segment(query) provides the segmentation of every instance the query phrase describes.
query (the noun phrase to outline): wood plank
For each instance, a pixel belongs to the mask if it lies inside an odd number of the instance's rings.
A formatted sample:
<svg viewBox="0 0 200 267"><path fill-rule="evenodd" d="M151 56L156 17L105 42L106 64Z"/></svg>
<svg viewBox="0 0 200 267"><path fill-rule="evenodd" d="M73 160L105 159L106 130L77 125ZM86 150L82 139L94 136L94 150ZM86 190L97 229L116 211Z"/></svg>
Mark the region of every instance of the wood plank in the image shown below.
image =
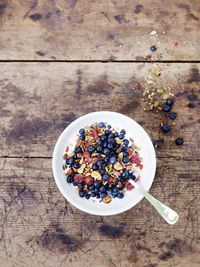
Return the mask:
<svg viewBox="0 0 200 267"><path fill-rule="evenodd" d="M33 0L14 0L8 1L2 0L0 7L1 30L0 31L0 59L5 60L118 60L198 60L200 57L199 43L200 39L200 9L199 0L180 0L174 1L172 0L164 1L141 0L137 2L129 0L118 1L96 0L84 1L70 0L66 1L62 0L55 1ZM151 45L157 45L158 49L155 53L150 52ZM151 35L151 31L156 31L157 35ZM177 47L173 46L175 42L179 43Z"/></svg>
<svg viewBox="0 0 200 267"><path fill-rule="evenodd" d="M51 157L55 143L64 128L72 121L82 115L91 112L101 110L110 110L122 113L129 116L139 122L149 134L152 139L156 144L157 157L180 157L189 160L200 160L200 154L199 146L200 140L199 128L200 118L200 92L199 87L200 77L199 73L200 64L160 64L156 66L149 63L144 64L120 63L96 63L92 64L87 63L0 63L0 97L1 101L0 110L1 117L0 128L1 156L22 157ZM147 89L169 86L175 95L173 111L177 111L177 118L174 125L165 112L150 111L147 99L142 93ZM164 134L160 129L161 122L171 124L171 133ZM183 147L177 147L173 141L178 137L184 137L184 143ZM158 78L148 70L159 69L161 74ZM151 74L156 84L149 83ZM134 88L138 81L141 85L140 89Z"/></svg>
<svg viewBox="0 0 200 267"><path fill-rule="evenodd" d="M187 267L190 261L190 266L200 266L199 224L200 182L198 178L200 165L197 161L189 162L182 159L176 162L172 159L158 159L157 174L151 190L152 194L178 211L180 219L175 226L168 226L146 200L142 200L136 207L119 215L106 217L96 216L83 213L64 201L53 180L51 168L51 159L6 159L0 159L0 177L1 181L0 194L0 257L2 266L68 266L72 267L81 266L85 267L92 266L121 266L125 267L132 266L180 266Z"/></svg>

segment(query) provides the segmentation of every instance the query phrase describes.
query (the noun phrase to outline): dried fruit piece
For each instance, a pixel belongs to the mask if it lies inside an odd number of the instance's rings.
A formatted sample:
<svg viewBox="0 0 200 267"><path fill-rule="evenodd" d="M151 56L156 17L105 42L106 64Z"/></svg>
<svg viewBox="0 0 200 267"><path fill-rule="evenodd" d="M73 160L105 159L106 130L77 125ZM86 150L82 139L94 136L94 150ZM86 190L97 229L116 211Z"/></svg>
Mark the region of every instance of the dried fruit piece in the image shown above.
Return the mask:
<svg viewBox="0 0 200 267"><path fill-rule="evenodd" d="M91 174L92 177L98 180L101 180L101 174L97 171L93 171Z"/></svg>
<svg viewBox="0 0 200 267"><path fill-rule="evenodd" d="M87 185L91 185L94 181L94 180L91 176L87 176L89 177L86 177L85 182Z"/></svg>
<svg viewBox="0 0 200 267"><path fill-rule="evenodd" d="M140 160L139 159L136 155L132 155L132 157L130 159L131 163L138 165L140 164Z"/></svg>
<svg viewBox="0 0 200 267"><path fill-rule="evenodd" d="M76 174L74 177L74 181L78 184L83 182L84 181L84 177L79 174Z"/></svg>
<svg viewBox="0 0 200 267"><path fill-rule="evenodd" d="M66 174L68 175L72 175L73 173L73 169L69 169Z"/></svg>
<svg viewBox="0 0 200 267"><path fill-rule="evenodd" d="M114 164L114 169L119 170L123 169L123 167L121 163L117 162Z"/></svg>
<svg viewBox="0 0 200 267"><path fill-rule="evenodd" d="M106 197L101 200L105 203L110 203L112 199L111 196L107 195Z"/></svg>

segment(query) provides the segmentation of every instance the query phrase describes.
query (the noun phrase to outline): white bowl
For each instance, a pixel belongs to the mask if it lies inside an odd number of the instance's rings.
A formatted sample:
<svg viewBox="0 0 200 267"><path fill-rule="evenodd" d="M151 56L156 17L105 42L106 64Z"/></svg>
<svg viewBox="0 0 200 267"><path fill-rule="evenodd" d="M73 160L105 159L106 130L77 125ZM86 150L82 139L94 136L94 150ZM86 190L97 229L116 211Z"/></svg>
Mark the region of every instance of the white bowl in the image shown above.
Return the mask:
<svg viewBox="0 0 200 267"><path fill-rule="evenodd" d="M134 139L135 145L141 148L139 155L143 158L143 168L138 183L142 185L144 189L148 191L152 184L154 178L156 167L156 157L153 145L149 137L145 131L137 122L126 116L115 112L102 111L88 114L81 117L72 122L62 133L57 141L53 154L53 159L52 163L54 178L59 189L65 198L73 205L77 208L85 212L96 215L114 215L125 211L135 206L143 197L136 189L126 192L123 199L114 198L108 205L102 202L100 204L96 198L91 198L88 200L84 198L80 198L76 189L73 185L66 182L66 177L63 170L63 156L66 146L73 142L74 144L75 136L78 133L79 129L96 122L106 122L116 128L122 129L126 129L126 138L132 137Z"/></svg>

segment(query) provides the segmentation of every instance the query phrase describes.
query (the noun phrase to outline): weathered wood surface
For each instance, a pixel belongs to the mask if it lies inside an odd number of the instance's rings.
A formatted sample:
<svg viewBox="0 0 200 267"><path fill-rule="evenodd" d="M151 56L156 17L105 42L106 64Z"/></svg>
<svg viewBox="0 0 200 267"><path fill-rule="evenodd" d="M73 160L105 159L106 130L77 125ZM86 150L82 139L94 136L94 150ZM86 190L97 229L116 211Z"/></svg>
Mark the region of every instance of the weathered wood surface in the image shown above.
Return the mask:
<svg viewBox="0 0 200 267"><path fill-rule="evenodd" d="M8 1L2 0L0 4L0 18L1 22L0 37L0 59L8 60L122 60L151 60L151 56L154 55L156 60L200 60L200 51L199 47L200 39L200 9L199 0L175 0L161 1L144 0L136 1L126 0L122 1L92 0L88 1L68 0L47 1L41 0L14 0ZM156 53L150 52L150 46L155 44L159 47ZM153 36L149 33L156 31L157 35ZM178 46L174 48L174 42L178 42Z"/></svg>
<svg viewBox="0 0 200 267"><path fill-rule="evenodd" d="M144 80L148 76L153 65L149 63L105 63L0 63L0 110L1 120L0 135L1 149L0 172L1 185L0 190L0 257L2 266L65 266L74 267L84 266L111 267L115 266L125 267L134 266L139 267L174 266L195 267L200 265L199 225L200 183L199 177L200 169L199 135L200 115L199 64L159 64L161 75L158 79L157 86L170 86L172 91L176 96L173 110L177 112L178 116L170 134L164 135L160 130L160 115L165 122L165 114L142 110L147 106L146 100L142 101L144 88L151 86ZM133 118L143 126L153 140L157 142L157 174L151 190L153 195L176 210L180 214L180 219L176 225L170 226L165 223L147 202L143 200L134 208L117 216L107 217L88 215L78 210L65 201L55 185L51 168L51 158L41 157L51 157L53 148L60 133L74 119L84 114L99 110L111 110L123 113ZM185 144L178 148L171 139L183 135ZM135 89L136 81L141 84L141 89ZM164 142L157 141L164 136Z"/></svg>
<svg viewBox="0 0 200 267"><path fill-rule="evenodd" d="M131 266L142 267L172 266L195 267L200 266L200 253L199 212L200 196L199 161L189 161L169 159L158 159L157 172L151 191L155 196L178 211L180 218L176 225L168 226L146 200L142 200L136 207L119 215L108 217L95 216L83 213L64 201L53 180L51 168L51 159L14 159L8 158L0 160L0 173L1 179L0 196L0 234L1 238L0 249L1 266L45 266L90 267L94 266L103 267L127 267Z"/></svg>
<svg viewBox="0 0 200 267"><path fill-rule="evenodd" d="M64 128L72 121L82 115L91 112L101 110L111 110L126 114L140 123L158 145L157 152L157 157L179 157L189 160L200 160L200 152L199 148L200 138L199 132L200 120L200 92L199 88L200 76L200 64L159 64L161 74L157 82L157 86L170 86L172 92L176 95L173 109L178 115L174 127L164 112L155 113L149 110L143 111L148 105L145 97L142 102L144 89L152 87L144 79L150 75L149 71L154 66L149 63L144 64L130 63L20 63L0 63L0 91L1 107L0 112L1 116L0 127L1 156L24 157L51 157L54 146L58 137ZM160 129L160 122L170 122L172 129L170 133L164 135ZM183 147L177 147L172 139L183 136L185 143ZM141 89L135 89L135 85L138 81L141 85ZM161 138L167 139L162 143Z"/></svg>

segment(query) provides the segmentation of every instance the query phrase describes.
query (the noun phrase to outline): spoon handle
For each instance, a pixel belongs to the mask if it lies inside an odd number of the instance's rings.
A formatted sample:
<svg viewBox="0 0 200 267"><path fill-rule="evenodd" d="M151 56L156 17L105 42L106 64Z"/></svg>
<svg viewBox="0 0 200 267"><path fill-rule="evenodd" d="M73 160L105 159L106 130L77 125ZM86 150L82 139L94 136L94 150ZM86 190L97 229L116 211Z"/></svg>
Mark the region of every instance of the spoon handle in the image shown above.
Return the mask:
<svg viewBox="0 0 200 267"><path fill-rule="evenodd" d="M146 198L154 207L158 212L168 223L172 225L176 223L177 222L179 217L177 213L173 210L164 204L162 203L158 200L148 193L140 186L132 180L129 180L130 183Z"/></svg>

